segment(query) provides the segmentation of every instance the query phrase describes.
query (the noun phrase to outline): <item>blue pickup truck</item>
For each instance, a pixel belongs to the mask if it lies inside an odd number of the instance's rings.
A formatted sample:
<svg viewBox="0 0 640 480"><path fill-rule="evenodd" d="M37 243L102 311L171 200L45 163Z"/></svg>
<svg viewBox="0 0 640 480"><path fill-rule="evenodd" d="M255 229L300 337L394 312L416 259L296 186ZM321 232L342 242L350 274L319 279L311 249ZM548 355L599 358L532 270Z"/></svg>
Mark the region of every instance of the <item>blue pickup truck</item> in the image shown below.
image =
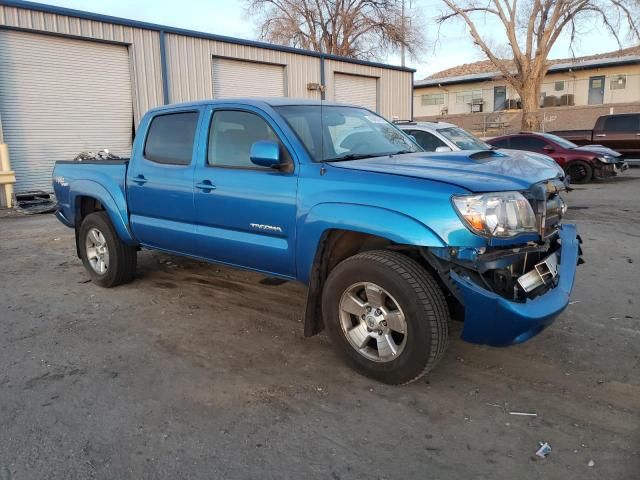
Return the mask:
<svg viewBox="0 0 640 480"><path fill-rule="evenodd" d="M562 170L548 158L534 154L513 156L493 150L425 154L412 138L375 113L360 107L286 98L212 101L166 106L149 111L140 123L130 160L57 162L52 178L59 206L57 217L76 232L76 250L94 282L108 288L130 281L135 275L137 251L145 247L255 271L304 283L308 288L304 330L308 337L326 329L333 343L357 371L391 385L414 381L434 367L445 351L448 340L448 320L453 316L464 320L462 339L481 344L505 346L526 341L547 326L567 306L577 265L581 260L580 240L573 225L560 223L566 207L560 194L566 188Z"/></svg>

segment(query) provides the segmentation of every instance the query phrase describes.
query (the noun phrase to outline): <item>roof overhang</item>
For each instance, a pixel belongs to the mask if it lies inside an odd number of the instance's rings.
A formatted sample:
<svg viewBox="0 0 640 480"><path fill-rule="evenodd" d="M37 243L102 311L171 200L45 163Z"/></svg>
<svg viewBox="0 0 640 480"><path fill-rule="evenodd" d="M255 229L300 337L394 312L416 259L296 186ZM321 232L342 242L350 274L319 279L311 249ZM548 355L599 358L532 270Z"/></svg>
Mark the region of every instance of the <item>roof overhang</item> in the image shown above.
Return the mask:
<svg viewBox="0 0 640 480"><path fill-rule="evenodd" d="M609 67L640 64L640 55L632 55L628 56L607 58L590 60L572 63L571 62L555 64L549 68L548 73L549 74ZM449 85L470 83L483 82L495 80L503 80L504 76L499 71L490 72L457 76L422 80L414 82L414 89L429 87L436 87Z"/></svg>

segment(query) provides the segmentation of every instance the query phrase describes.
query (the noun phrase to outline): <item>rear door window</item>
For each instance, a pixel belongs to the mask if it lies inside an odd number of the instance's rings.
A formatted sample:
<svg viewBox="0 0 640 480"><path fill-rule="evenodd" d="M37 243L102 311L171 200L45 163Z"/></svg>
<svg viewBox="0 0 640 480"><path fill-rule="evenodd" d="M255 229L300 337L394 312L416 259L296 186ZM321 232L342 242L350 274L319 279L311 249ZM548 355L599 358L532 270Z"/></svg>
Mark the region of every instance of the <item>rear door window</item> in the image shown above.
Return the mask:
<svg viewBox="0 0 640 480"><path fill-rule="evenodd" d="M538 138L532 137L512 137L510 140L510 148L513 149L531 151L542 151L547 143L543 140Z"/></svg>
<svg viewBox="0 0 640 480"><path fill-rule="evenodd" d="M176 165L189 165L192 159L195 135L199 113L194 111L159 115L153 118L147 134L144 150L144 157L148 160L158 163Z"/></svg>
<svg viewBox="0 0 640 480"><path fill-rule="evenodd" d="M604 131L635 131L640 129L640 115L622 115L624 116L610 117L605 120L604 127Z"/></svg>

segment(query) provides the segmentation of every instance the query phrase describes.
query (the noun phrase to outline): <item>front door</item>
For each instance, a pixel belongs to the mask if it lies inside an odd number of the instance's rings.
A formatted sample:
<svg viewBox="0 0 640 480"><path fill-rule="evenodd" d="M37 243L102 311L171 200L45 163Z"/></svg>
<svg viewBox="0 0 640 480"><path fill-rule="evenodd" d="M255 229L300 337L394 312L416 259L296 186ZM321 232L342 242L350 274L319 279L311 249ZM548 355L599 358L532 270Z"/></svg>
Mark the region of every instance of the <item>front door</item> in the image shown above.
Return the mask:
<svg viewBox="0 0 640 480"><path fill-rule="evenodd" d="M189 255L196 255L194 192L193 188L195 139L200 112L191 110L163 113L152 118L144 138L140 138L134 149L136 157L131 160L127 176L127 193L131 227L135 236L142 245ZM141 126L144 133L145 126Z"/></svg>
<svg viewBox="0 0 640 480"><path fill-rule="evenodd" d="M589 85L588 104L593 105L604 104L604 98L605 76L594 76L589 78Z"/></svg>
<svg viewBox="0 0 640 480"><path fill-rule="evenodd" d="M199 255L210 260L289 277L295 277L295 242L297 175L295 164L277 132L278 127L271 123L259 110L250 108L236 109L217 107L212 111L207 150L204 161L197 166L195 174L195 201ZM251 146L259 140L274 140L280 142L283 168L277 170L253 164L250 159Z"/></svg>
<svg viewBox="0 0 640 480"><path fill-rule="evenodd" d="M502 111L506 109L506 86L494 86L494 111Z"/></svg>

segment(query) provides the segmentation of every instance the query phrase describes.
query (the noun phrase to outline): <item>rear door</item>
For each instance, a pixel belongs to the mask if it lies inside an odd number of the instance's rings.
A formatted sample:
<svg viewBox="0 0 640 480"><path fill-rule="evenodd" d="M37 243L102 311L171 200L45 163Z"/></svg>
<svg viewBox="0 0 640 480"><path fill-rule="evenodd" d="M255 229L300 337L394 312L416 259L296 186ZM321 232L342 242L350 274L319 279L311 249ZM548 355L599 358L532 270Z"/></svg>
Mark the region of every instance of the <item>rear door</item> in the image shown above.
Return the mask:
<svg viewBox="0 0 640 480"><path fill-rule="evenodd" d="M196 134L201 111L197 109L167 111L152 117L148 124L141 126L146 135L135 148L135 157L131 160L127 175L127 191L131 225L134 235L144 246L190 255L197 255L195 232L195 216L193 184Z"/></svg>
<svg viewBox="0 0 640 480"><path fill-rule="evenodd" d="M634 151L638 151L638 144L640 144L640 114L624 114L605 118L602 131L594 131L594 143L601 144L622 153Z"/></svg>
<svg viewBox="0 0 640 480"><path fill-rule="evenodd" d="M199 161L195 174L195 202L199 255L210 260L289 277L295 277L295 240L297 177L297 170L281 131L277 125L261 111L251 107L216 106L211 108L208 141L205 158ZM249 155L252 144L261 140L273 140L281 142L281 158L289 166L285 169L277 170L258 166L252 163Z"/></svg>

